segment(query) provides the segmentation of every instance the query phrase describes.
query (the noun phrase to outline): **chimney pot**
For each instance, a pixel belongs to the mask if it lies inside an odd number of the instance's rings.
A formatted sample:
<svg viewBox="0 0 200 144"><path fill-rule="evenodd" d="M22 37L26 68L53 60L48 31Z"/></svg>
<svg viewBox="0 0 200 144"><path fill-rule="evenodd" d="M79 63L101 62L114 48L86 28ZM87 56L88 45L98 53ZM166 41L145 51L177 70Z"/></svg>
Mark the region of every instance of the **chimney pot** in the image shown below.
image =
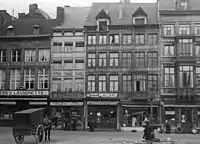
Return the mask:
<svg viewBox="0 0 200 144"><path fill-rule="evenodd" d="M19 19L25 16L25 13L18 13L18 17Z"/></svg>
<svg viewBox="0 0 200 144"><path fill-rule="evenodd" d="M57 24L60 25L64 22L64 8L62 7L57 7L57 14L56 21L57 19Z"/></svg>
<svg viewBox="0 0 200 144"><path fill-rule="evenodd" d="M29 13L36 13L37 9L38 9L38 5L36 4L30 4L29 7Z"/></svg>

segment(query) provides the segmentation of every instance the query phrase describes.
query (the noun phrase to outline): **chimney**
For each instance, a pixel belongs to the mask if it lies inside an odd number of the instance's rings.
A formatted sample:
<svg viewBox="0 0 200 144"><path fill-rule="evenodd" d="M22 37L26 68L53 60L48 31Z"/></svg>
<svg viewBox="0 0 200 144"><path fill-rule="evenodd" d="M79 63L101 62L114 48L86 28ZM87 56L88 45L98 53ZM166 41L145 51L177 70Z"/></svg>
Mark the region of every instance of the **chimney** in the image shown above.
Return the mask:
<svg viewBox="0 0 200 144"><path fill-rule="evenodd" d="M131 3L130 0L120 0L120 3Z"/></svg>
<svg viewBox="0 0 200 144"><path fill-rule="evenodd" d="M119 5L119 19L122 19L123 17L123 4L121 2Z"/></svg>
<svg viewBox="0 0 200 144"><path fill-rule="evenodd" d="M59 25L63 24L64 20L64 8L62 7L57 7L57 15L56 19L57 21L57 25ZM65 7L66 7L66 6L65 5Z"/></svg>
<svg viewBox="0 0 200 144"><path fill-rule="evenodd" d="M6 10L0 10L0 13L5 14L6 12Z"/></svg>
<svg viewBox="0 0 200 144"><path fill-rule="evenodd" d="M29 13L36 13L37 9L38 9L38 5L36 4L30 4L29 7Z"/></svg>
<svg viewBox="0 0 200 144"><path fill-rule="evenodd" d="M25 16L25 13L18 13L18 17L19 19Z"/></svg>

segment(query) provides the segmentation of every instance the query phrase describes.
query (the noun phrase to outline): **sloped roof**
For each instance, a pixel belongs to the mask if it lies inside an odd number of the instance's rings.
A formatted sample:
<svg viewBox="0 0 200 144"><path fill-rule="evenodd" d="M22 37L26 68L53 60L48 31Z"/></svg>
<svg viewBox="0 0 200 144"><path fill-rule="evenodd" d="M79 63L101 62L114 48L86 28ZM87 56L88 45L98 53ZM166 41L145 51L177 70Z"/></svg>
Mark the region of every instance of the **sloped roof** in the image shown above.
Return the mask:
<svg viewBox="0 0 200 144"><path fill-rule="evenodd" d="M99 10L103 8L103 9L108 11L111 21L111 25L117 25L132 24L132 15L140 6L148 16L148 24L158 24L157 9L157 3L134 3L122 4L122 6L120 7L120 3L93 3L87 19L85 23L85 26L89 26L96 25L96 20L95 18L99 11ZM119 12L120 8L122 8L123 10L123 17L119 19Z"/></svg>
<svg viewBox="0 0 200 144"><path fill-rule="evenodd" d="M5 36L6 32L6 27L7 27L11 25L14 27L14 34L17 35L33 35L33 26L35 25L39 25L40 27L40 33L38 34L49 34L51 33L51 29L54 27L56 27L56 19L47 20L43 19L18 19L16 20L11 20L6 22L4 29L5 30L4 33Z"/></svg>
<svg viewBox="0 0 200 144"><path fill-rule="evenodd" d="M78 29L83 28L84 23L87 17L90 10L90 7L65 7L64 11L65 11L64 19L64 23L60 26L56 27L56 29Z"/></svg>
<svg viewBox="0 0 200 144"><path fill-rule="evenodd" d="M102 18L110 19L109 15L106 13L104 9L101 9L98 14L97 13L96 19L104 19Z"/></svg>
<svg viewBox="0 0 200 144"><path fill-rule="evenodd" d="M174 9L176 5L175 2L176 4L175 0L159 0L159 10L176 10ZM199 5L200 7L200 0L188 0L188 9L191 10L200 10Z"/></svg>
<svg viewBox="0 0 200 144"><path fill-rule="evenodd" d="M139 7L133 14L133 16L147 16L147 15L141 7Z"/></svg>

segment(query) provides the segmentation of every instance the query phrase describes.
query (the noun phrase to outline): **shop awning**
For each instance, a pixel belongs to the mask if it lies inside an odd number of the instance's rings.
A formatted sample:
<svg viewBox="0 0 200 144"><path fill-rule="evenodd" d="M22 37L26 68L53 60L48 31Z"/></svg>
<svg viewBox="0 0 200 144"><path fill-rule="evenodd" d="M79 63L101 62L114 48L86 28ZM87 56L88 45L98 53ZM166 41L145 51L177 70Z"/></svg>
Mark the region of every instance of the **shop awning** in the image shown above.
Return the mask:
<svg viewBox="0 0 200 144"><path fill-rule="evenodd" d="M147 107L151 107L150 105L122 105L122 107L133 107L140 108ZM158 107L157 106L157 105L152 105L152 107Z"/></svg>
<svg viewBox="0 0 200 144"><path fill-rule="evenodd" d="M193 108L197 107L200 107L200 105L164 105L164 107L195 107Z"/></svg>

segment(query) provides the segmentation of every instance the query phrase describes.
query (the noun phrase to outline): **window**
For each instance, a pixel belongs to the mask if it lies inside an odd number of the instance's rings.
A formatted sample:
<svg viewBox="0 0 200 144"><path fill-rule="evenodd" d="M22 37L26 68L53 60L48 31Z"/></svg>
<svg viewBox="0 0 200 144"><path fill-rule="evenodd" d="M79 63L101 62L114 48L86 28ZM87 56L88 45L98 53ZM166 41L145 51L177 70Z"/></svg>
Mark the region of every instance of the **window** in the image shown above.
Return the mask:
<svg viewBox="0 0 200 144"><path fill-rule="evenodd" d="M68 60L64 60L64 69L72 69L73 67L73 60L69 59Z"/></svg>
<svg viewBox="0 0 200 144"><path fill-rule="evenodd" d="M62 51L62 42L53 42L53 52L58 52L58 53Z"/></svg>
<svg viewBox="0 0 200 144"><path fill-rule="evenodd" d="M48 62L50 59L50 50L48 49L41 49L43 50L39 50L39 61L42 62Z"/></svg>
<svg viewBox="0 0 200 144"><path fill-rule="evenodd" d="M179 75L180 83L180 87L183 87L181 88L186 87L193 87L193 66L179 66L179 71L180 69Z"/></svg>
<svg viewBox="0 0 200 144"><path fill-rule="evenodd" d="M84 42L76 42L75 46L76 44L76 47L84 47Z"/></svg>
<svg viewBox="0 0 200 144"><path fill-rule="evenodd" d="M65 52L69 52L73 51L73 42L65 42L64 45L64 50L61 51Z"/></svg>
<svg viewBox="0 0 200 144"><path fill-rule="evenodd" d="M110 53L110 66L115 67L119 65L119 54L117 53Z"/></svg>
<svg viewBox="0 0 200 144"><path fill-rule="evenodd" d="M190 33L190 25L185 24L183 25L179 25L179 34L182 35L189 35Z"/></svg>
<svg viewBox="0 0 200 144"><path fill-rule="evenodd" d="M145 18L135 18L134 22L136 25L140 25L145 24Z"/></svg>
<svg viewBox="0 0 200 144"><path fill-rule="evenodd" d="M158 65L158 59L157 52L148 52L148 62L147 60L148 64L148 68L156 68Z"/></svg>
<svg viewBox="0 0 200 144"><path fill-rule="evenodd" d="M11 50L11 61L14 62L20 62L21 60L21 50Z"/></svg>
<svg viewBox="0 0 200 144"><path fill-rule="evenodd" d="M48 89L49 87L49 70L47 69L39 69L38 72L38 89Z"/></svg>
<svg viewBox="0 0 200 144"><path fill-rule="evenodd" d="M136 68L144 68L145 66L145 56L144 52L137 52L135 53L136 63Z"/></svg>
<svg viewBox="0 0 200 144"><path fill-rule="evenodd" d="M72 79L64 79L64 91L67 92L72 92L73 87L73 83Z"/></svg>
<svg viewBox="0 0 200 144"><path fill-rule="evenodd" d="M158 38L157 34L148 34L148 44L151 45L157 45L158 43Z"/></svg>
<svg viewBox="0 0 200 144"><path fill-rule="evenodd" d="M106 92L106 76L105 75L101 75L100 77L99 75L99 92Z"/></svg>
<svg viewBox="0 0 200 144"><path fill-rule="evenodd" d="M99 21L99 31L106 31L108 28L108 23L107 25L108 21Z"/></svg>
<svg viewBox="0 0 200 144"><path fill-rule="evenodd" d="M174 50L175 52L174 47L174 45L164 45L164 51L163 49L164 56L174 56Z"/></svg>
<svg viewBox="0 0 200 144"><path fill-rule="evenodd" d="M106 44L107 42L107 36L105 35L99 35L99 44Z"/></svg>
<svg viewBox="0 0 200 144"><path fill-rule="evenodd" d="M75 79L75 91L78 92L84 92L84 79Z"/></svg>
<svg viewBox="0 0 200 144"><path fill-rule="evenodd" d="M104 67L108 64L105 63L107 62L106 57L106 53L99 53L99 67Z"/></svg>
<svg viewBox="0 0 200 144"><path fill-rule="evenodd" d="M34 89L35 85L34 87L35 83L35 71L32 69L25 69L24 72L24 85L26 89Z"/></svg>
<svg viewBox="0 0 200 144"><path fill-rule="evenodd" d="M200 54L200 45L196 45L195 47L196 51L196 56L198 56L199 58Z"/></svg>
<svg viewBox="0 0 200 144"><path fill-rule="evenodd" d="M134 91L138 91L138 92L142 91L146 91L146 79L145 75L135 75L134 78Z"/></svg>
<svg viewBox="0 0 200 144"><path fill-rule="evenodd" d="M155 74L151 74L153 75L148 75L148 91L151 92L157 92L158 90L158 76Z"/></svg>
<svg viewBox="0 0 200 144"><path fill-rule="evenodd" d="M123 37L123 43L124 45L129 44L133 43L132 42L132 35L130 34L124 34Z"/></svg>
<svg viewBox="0 0 200 144"><path fill-rule="evenodd" d="M0 62L6 62L6 50L0 50Z"/></svg>
<svg viewBox="0 0 200 144"><path fill-rule="evenodd" d="M175 26L171 24L165 24L164 27L164 35L169 36L174 35L175 31Z"/></svg>
<svg viewBox="0 0 200 144"><path fill-rule="evenodd" d="M197 88L200 88L200 67L196 67L196 84Z"/></svg>
<svg viewBox="0 0 200 144"><path fill-rule="evenodd" d="M111 75L110 78L110 85L109 83L110 87L110 92L118 92L118 88L119 86L118 85L119 81L118 80L118 76L116 75Z"/></svg>
<svg viewBox="0 0 200 144"><path fill-rule="evenodd" d="M82 59L76 59L75 62L75 68L78 69L84 69L84 60Z"/></svg>
<svg viewBox="0 0 200 144"><path fill-rule="evenodd" d="M131 92L132 90L132 85L131 81L132 81L131 75L124 75L122 76L123 80L122 79L123 87L123 92Z"/></svg>
<svg viewBox="0 0 200 144"><path fill-rule="evenodd" d="M179 39L178 48L178 52L179 56L192 56L193 55L192 46L192 41L193 43L192 39Z"/></svg>
<svg viewBox="0 0 200 144"><path fill-rule="evenodd" d="M188 0L180 0L179 3L178 8L179 6L179 9L183 10L187 10L188 8Z"/></svg>
<svg viewBox="0 0 200 144"><path fill-rule="evenodd" d="M195 27L195 33L196 35L200 35L200 24L196 24Z"/></svg>
<svg viewBox="0 0 200 144"><path fill-rule="evenodd" d="M110 37L109 38L110 44L119 44L119 35L117 34L112 34L108 36Z"/></svg>
<svg viewBox="0 0 200 144"><path fill-rule="evenodd" d="M21 85L21 80L20 82L21 77L20 70L18 69L11 69L11 73L10 77L11 75L10 80L10 89L13 90L19 89Z"/></svg>
<svg viewBox="0 0 200 144"><path fill-rule="evenodd" d="M135 44L137 45L144 44L145 43L145 39L144 34L136 34L135 37Z"/></svg>
<svg viewBox="0 0 200 144"><path fill-rule="evenodd" d="M52 91L55 92L61 92L61 79L59 78L53 78L52 81L53 86Z"/></svg>
<svg viewBox="0 0 200 144"><path fill-rule="evenodd" d="M25 50L25 62L35 62L36 54L35 50Z"/></svg>
<svg viewBox="0 0 200 144"><path fill-rule="evenodd" d="M95 83L95 76L88 76L87 79L88 80L87 83L88 83L87 87L88 87L87 91L90 92L95 92L95 86L96 88Z"/></svg>
<svg viewBox="0 0 200 144"><path fill-rule="evenodd" d="M165 67L164 70L164 86L167 87L174 87L175 85L175 76L174 78L175 74L174 69L173 67Z"/></svg>
<svg viewBox="0 0 200 144"><path fill-rule="evenodd" d="M88 56L88 65L89 67L96 66L96 62L95 53L89 53Z"/></svg>
<svg viewBox="0 0 200 144"><path fill-rule="evenodd" d="M88 39L88 44L93 45L91 44L96 44L96 36L89 36L87 37Z"/></svg>
<svg viewBox="0 0 200 144"><path fill-rule="evenodd" d="M4 69L0 69L0 90L5 90L6 82L6 71Z"/></svg>
<svg viewBox="0 0 200 144"><path fill-rule="evenodd" d="M131 53L127 52L123 52L122 55L122 67L127 68L131 68Z"/></svg>

